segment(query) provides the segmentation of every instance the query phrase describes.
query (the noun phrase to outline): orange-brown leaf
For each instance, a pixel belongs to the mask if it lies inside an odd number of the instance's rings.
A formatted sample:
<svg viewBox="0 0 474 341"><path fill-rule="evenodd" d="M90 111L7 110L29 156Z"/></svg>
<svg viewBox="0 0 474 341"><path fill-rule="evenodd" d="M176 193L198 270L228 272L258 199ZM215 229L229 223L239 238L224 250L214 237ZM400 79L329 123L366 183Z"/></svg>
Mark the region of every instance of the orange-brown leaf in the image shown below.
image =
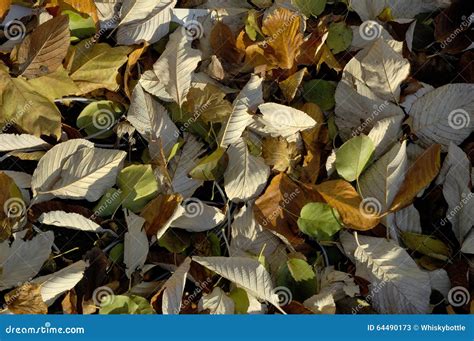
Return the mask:
<svg viewBox="0 0 474 341"><path fill-rule="evenodd" d="M405 178L405 180L395 198L390 211L396 211L410 205L413 200L418 193L432 182L433 180L439 173L441 164L440 158L441 152L441 146L438 144L432 146L420 155L410 167Z"/></svg>
<svg viewBox="0 0 474 341"><path fill-rule="evenodd" d="M300 212L304 205L311 202L322 202L323 200L316 190L314 186L297 183L291 180L286 174L282 173L273 178L269 186L263 195L255 201L254 213L257 220L262 226L278 233L286 237L293 246L298 247L304 245L304 239L298 235L297 219L299 218Z"/></svg>
<svg viewBox="0 0 474 341"><path fill-rule="evenodd" d="M295 60L300 52L300 48L303 43L303 34L301 30L301 18L298 13L289 10L285 8L278 8L265 18L263 22L262 29L263 33L267 36L266 42L270 48L269 54L275 59L278 66L283 69L292 69L294 65Z"/></svg>
<svg viewBox="0 0 474 341"><path fill-rule="evenodd" d="M6 15L11 5L11 0L0 0L0 21Z"/></svg>
<svg viewBox="0 0 474 341"><path fill-rule="evenodd" d="M330 180L316 186L317 189L321 195L331 207L335 208L340 214L344 224L348 227L356 230L363 231L369 230L376 226L381 221L379 217L367 214L362 207L362 199L351 184L343 180Z"/></svg>
<svg viewBox="0 0 474 341"><path fill-rule="evenodd" d="M177 207L182 202L183 198L180 194L162 194L157 197L147 204L140 215L146 220L145 227L146 232L149 237L156 235L169 220L171 218Z"/></svg>

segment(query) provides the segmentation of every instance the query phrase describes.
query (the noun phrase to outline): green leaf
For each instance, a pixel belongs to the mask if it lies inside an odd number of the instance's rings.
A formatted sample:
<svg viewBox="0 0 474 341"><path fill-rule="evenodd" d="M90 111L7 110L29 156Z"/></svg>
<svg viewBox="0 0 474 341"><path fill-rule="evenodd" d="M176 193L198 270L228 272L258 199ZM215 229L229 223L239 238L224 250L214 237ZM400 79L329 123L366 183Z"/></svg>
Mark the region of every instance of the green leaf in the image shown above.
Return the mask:
<svg viewBox="0 0 474 341"><path fill-rule="evenodd" d="M215 233L211 232L210 234L209 232L208 238L211 245L211 249L213 257L214 256L221 256L221 241L220 239Z"/></svg>
<svg viewBox="0 0 474 341"><path fill-rule="evenodd" d="M158 245L161 247L166 248L169 252L178 254L184 252L191 244L191 239L189 233L185 231L178 229L168 229L165 233L158 241Z"/></svg>
<svg viewBox="0 0 474 341"><path fill-rule="evenodd" d="M111 101L104 100L91 103L85 107L78 117L76 123L79 129L84 129L88 136L93 136L98 139L103 139L113 135L113 130L111 129L117 120L122 114L124 110L122 106Z"/></svg>
<svg viewBox="0 0 474 341"><path fill-rule="evenodd" d="M120 206L122 202L122 191L118 189L114 188L110 188L102 197L94 208L94 215L101 217L109 217L113 215L117 210Z"/></svg>
<svg viewBox="0 0 474 341"><path fill-rule="evenodd" d="M209 155L203 158L194 169L193 168L189 174L191 177L198 180L211 181L218 179L222 177L227 166L227 159L224 157L225 153L225 148L219 147L218 149Z"/></svg>
<svg viewBox="0 0 474 341"><path fill-rule="evenodd" d="M316 16L320 15L324 10L326 5L327 0L292 0L292 3L297 6L300 10L306 17L310 17L311 15Z"/></svg>
<svg viewBox="0 0 474 341"><path fill-rule="evenodd" d="M77 44L74 49L70 52L73 57L69 67L70 75L81 91L78 95L88 93L100 89L107 89L111 91L117 91L119 88L119 74L118 69L128 61L128 55L132 49L126 46L112 47L105 43L92 44L86 39Z"/></svg>
<svg viewBox="0 0 474 341"><path fill-rule="evenodd" d="M336 159L335 164L338 174L346 180L350 182L356 180L363 171L370 160L375 149L373 141L367 135L360 135L349 140L340 147L336 152Z"/></svg>
<svg viewBox="0 0 474 341"><path fill-rule="evenodd" d="M123 203L122 204L123 207L131 210L136 213L141 211L146 204L158 194L158 184L153 173L152 165L130 165L121 171L118 176L117 183L122 192Z"/></svg>
<svg viewBox="0 0 474 341"><path fill-rule="evenodd" d="M339 22L337 23L331 23L329 27L329 32L326 43L333 53L337 54L349 48L352 42L353 34L352 29L347 26L344 22Z"/></svg>
<svg viewBox="0 0 474 341"><path fill-rule="evenodd" d="M252 41L256 41L256 40L259 35L262 37L264 36L259 26L258 22L258 18L259 12L255 10L249 10L246 20L245 25L245 30L247 34Z"/></svg>
<svg viewBox="0 0 474 341"><path fill-rule="evenodd" d="M249 304L248 294L247 293L244 289L240 288L235 288L230 292L228 296L234 301L235 307L235 313L238 314L246 314L248 310Z"/></svg>
<svg viewBox="0 0 474 341"><path fill-rule="evenodd" d="M149 302L144 298L139 296L133 295L129 296L119 295L113 295L115 296L105 298L106 304L102 305L99 311L99 314L155 314L155 313Z"/></svg>
<svg viewBox="0 0 474 341"><path fill-rule="evenodd" d="M84 17L78 13L70 10L65 10L61 13L69 16L69 28L71 32L71 38L73 42L75 42L92 36L96 33L96 29L95 24L93 19L89 16Z"/></svg>
<svg viewBox="0 0 474 341"><path fill-rule="evenodd" d="M315 272L307 262L301 259L295 258L290 258L279 270L277 276L277 286L288 288L292 293L293 299L301 302L317 293L317 280Z"/></svg>
<svg viewBox="0 0 474 341"><path fill-rule="evenodd" d="M123 243L119 243L112 248L109 253L109 259L114 263L122 262L123 261L124 251L124 245Z"/></svg>
<svg viewBox="0 0 474 341"><path fill-rule="evenodd" d="M331 237L339 231L342 227L338 221L339 217L339 213L328 205L324 203L308 203L301 209L300 217L297 222L299 229L305 234L318 240L318 241L331 239Z"/></svg>
<svg viewBox="0 0 474 341"><path fill-rule="evenodd" d="M334 97L336 88L336 84L333 82L317 79L306 82L303 87L304 94L304 98L308 101L317 104L323 111L327 111L333 108L335 104L335 100Z"/></svg>
<svg viewBox="0 0 474 341"><path fill-rule="evenodd" d="M438 239L434 237L415 233L407 232L402 232L401 237L405 245L410 249L433 258L438 259L445 261L449 259L450 253L450 249L445 243Z"/></svg>

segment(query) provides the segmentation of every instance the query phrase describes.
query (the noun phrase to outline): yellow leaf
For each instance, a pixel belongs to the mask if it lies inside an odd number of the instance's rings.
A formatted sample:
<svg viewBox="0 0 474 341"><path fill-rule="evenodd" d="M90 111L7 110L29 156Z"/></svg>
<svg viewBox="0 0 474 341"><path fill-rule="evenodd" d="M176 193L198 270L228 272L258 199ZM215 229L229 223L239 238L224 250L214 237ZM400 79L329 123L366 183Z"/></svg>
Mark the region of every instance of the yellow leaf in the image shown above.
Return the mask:
<svg viewBox="0 0 474 341"><path fill-rule="evenodd" d="M48 7L54 7L58 6L62 10L70 10L72 9L76 11L89 16L93 19L96 24L99 20L94 0L49 0L47 6Z"/></svg>
<svg viewBox="0 0 474 341"><path fill-rule="evenodd" d="M0 0L0 19L4 19L3 18L7 13L11 5L11 0Z"/></svg>
<svg viewBox="0 0 474 341"><path fill-rule="evenodd" d="M450 253L450 249L440 240L430 236L415 233L407 232L402 232L401 237L405 245L410 249L439 260L448 260Z"/></svg>
<svg viewBox="0 0 474 341"><path fill-rule="evenodd" d="M300 15L285 8L278 8L267 16L263 22L262 29L263 33L267 36L266 43L271 48L269 52L271 56L275 59L278 66L283 69L289 69L293 68L295 60L300 51L300 48L303 43L303 34L301 30L301 19Z"/></svg>
<svg viewBox="0 0 474 341"><path fill-rule="evenodd" d="M304 77L307 73L307 70L308 69L304 68L290 76L286 79L283 81L279 82L279 86L281 90L287 101L287 102L291 102L295 97Z"/></svg>
<svg viewBox="0 0 474 341"><path fill-rule="evenodd" d="M31 283L26 283L21 286L9 292L5 296L5 301L7 305L9 310L15 314L48 314L48 308L42 298L41 293L41 287L39 284Z"/></svg>
<svg viewBox="0 0 474 341"><path fill-rule="evenodd" d="M316 186L317 190L330 206L336 209L339 213L345 225L350 228L361 231L370 230L378 224L381 219L377 216L368 214L363 207L363 201L351 184L343 180L330 180Z"/></svg>
<svg viewBox="0 0 474 341"><path fill-rule="evenodd" d="M420 155L410 167L405 178L405 180L395 198L390 211L397 211L411 204L416 195L423 189L430 184L439 173L441 161L440 162L441 146L438 144L432 146Z"/></svg>

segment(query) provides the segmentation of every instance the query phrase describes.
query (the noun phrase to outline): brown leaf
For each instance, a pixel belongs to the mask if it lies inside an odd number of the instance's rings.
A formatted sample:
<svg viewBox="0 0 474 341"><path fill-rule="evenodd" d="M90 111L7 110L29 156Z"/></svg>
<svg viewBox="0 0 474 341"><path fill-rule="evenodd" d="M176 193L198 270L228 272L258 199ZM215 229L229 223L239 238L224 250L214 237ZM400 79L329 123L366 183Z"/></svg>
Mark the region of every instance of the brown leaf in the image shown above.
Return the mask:
<svg viewBox="0 0 474 341"><path fill-rule="evenodd" d="M146 232L149 237L156 235L169 220L171 218L177 207L182 202L183 198L180 194L161 194L154 199L146 205L141 214L141 216L146 220L145 227Z"/></svg>
<svg viewBox="0 0 474 341"><path fill-rule="evenodd" d="M1 187L0 196L0 241L4 241L10 237L12 228L18 220L20 220L26 208L26 206L22 198L21 192L12 179L4 173L0 171L0 189Z"/></svg>
<svg viewBox="0 0 474 341"><path fill-rule="evenodd" d="M216 56L230 64L236 64L241 62L243 55L236 47L236 40L231 30L227 25L220 21L214 25L214 26L211 32L210 40L211 46Z"/></svg>
<svg viewBox="0 0 474 341"><path fill-rule="evenodd" d="M262 155L267 165L273 166L273 169L280 172L284 172L289 169L290 172L295 167L297 159L298 151L295 143L290 143L285 139L280 137L276 138L268 137L263 139L262 146Z"/></svg>
<svg viewBox="0 0 474 341"><path fill-rule="evenodd" d="M404 182L398 192L394 200L390 211L394 212L403 208L411 204L413 200L419 192L431 183L438 174L440 170L441 160L440 162L441 145L437 144L432 146L420 155L410 167L405 178Z"/></svg>
<svg viewBox="0 0 474 341"><path fill-rule="evenodd" d="M68 24L69 20L67 16L63 15L54 18L37 27L31 34L24 39L19 48L17 58L19 74L27 78L35 78L55 71L61 64L67 53L70 40L70 33Z"/></svg>
<svg viewBox="0 0 474 341"><path fill-rule="evenodd" d="M297 301L291 301L290 303L284 306L282 306L282 309L288 314L294 314L298 315L307 314L314 314L312 311L307 308L301 303Z"/></svg>
<svg viewBox="0 0 474 341"><path fill-rule="evenodd" d="M26 283L21 286L9 292L5 296L5 301L7 305L9 310L15 314L48 314L48 307L44 302L41 295L41 287L39 284L31 283Z"/></svg>
<svg viewBox="0 0 474 341"><path fill-rule="evenodd" d="M378 224L380 219L379 217L370 215L364 212L362 205L363 200L350 183L343 180L330 180L316 186L316 188L329 205L337 210L341 216L344 224L348 227L356 230L363 231L370 230Z"/></svg>
<svg viewBox="0 0 474 341"><path fill-rule="evenodd" d="M301 84L305 75L308 73L306 68L303 68L289 77L283 81L279 82L279 86L281 90L287 101L287 102L291 102L294 99Z"/></svg>
<svg viewBox="0 0 474 341"><path fill-rule="evenodd" d="M323 123L325 119L324 115L319 106L313 103L307 103L300 109L305 112L318 123L314 128L301 132L306 151L306 153L301 171L300 179L302 182L315 183L319 176L321 168L321 155L324 145L321 141L321 130L323 127Z"/></svg>
<svg viewBox="0 0 474 341"><path fill-rule="evenodd" d="M129 99L131 99L131 95L133 88L130 83L131 83L132 70L133 70L139 59L140 59L147 49L149 45L147 42L144 42L143 45L131 52L128 59L124 76L124 89L126 94Z"/></svg>
<svg viewBox="0 0 474 341"><path fill-rule="evenodd" d="M278 66L283 69L292 69L294 65L295 60L300 52L300 48L303 43L303 34L301 28L301 19L300 15L285 8L278 8L267 16L263 22L262 29L263 33L267 36L266 42L270 48L269 54L274 57Z"/></svg>
<svg viewBox="0 0 474 341"><path fill-rule="evenodd" d="M299 231L297 224L297 220L304 205L311 202L322 202L323 200L316 190L314 186L301 183L297 183L292 180L285 174L281 173L273 178L270 184L263 195L256 200L254 210L255 217L260 224L266 228L274 231L283 236L296 248L304 245L304 239L298 235Z"/></svg>

